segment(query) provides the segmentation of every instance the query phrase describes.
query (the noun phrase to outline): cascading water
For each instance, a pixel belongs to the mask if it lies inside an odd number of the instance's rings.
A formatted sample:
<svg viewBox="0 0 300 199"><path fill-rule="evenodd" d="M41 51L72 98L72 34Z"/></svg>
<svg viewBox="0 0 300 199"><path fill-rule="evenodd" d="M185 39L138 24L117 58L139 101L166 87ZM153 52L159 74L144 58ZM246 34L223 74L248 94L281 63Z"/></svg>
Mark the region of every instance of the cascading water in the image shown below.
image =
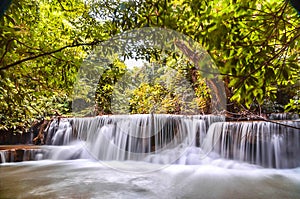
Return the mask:
<svg viewBox="0 0 300 199"><path fill-rule="evenodd" d="M182 160L178 160L185 151L183 148L200 146L206 135L207 130L211 123L225 120L223 116L214 116L210 115L204 116L159 115L118 115L114 116L104 116L92 118L70 118L52 122L49 129L46 143L53 145L68 145L71 141L78 140L82 141L72 155L77 154L78 158L84 158L88 152L94 159L104 160L143 160L153 162L175 163L179 162L183 163ZM66 150L56 150L52 157L56 157L63 158L61 154L66 154ZM168 157L164 154L165 160L162 160L160 154L170 152ZM176 155L170 150L175 150L181 148L181 152L177 151Z"/></svg>
<svg viewBox="0 0 300 199"><path fill-rule="evenodd" d="M116 160L121 161L127 160L144 161L156 163L167 164L173 163L178 164L196 164L211 163L213 159L220 158L230 159L258 165L269 168L293 168L300 165L300 137L299 132L300 122L296 121L282 121L282 124L258 121L254 122L225 122L225 118L221 116L205 115L192 116L174 115L116 115L112 116L104 116L92 118L67 118L53 121L48 132L46 143L50 145L63 145L64 147L53 148L53 152L46 156L46 158L63 159L92 158L104 161ZM79 141L76 146L71 145L75 140Z"/></svg>
<svg viewBox="0 0 300 199"><path fill-rule="evenodd" d="M299 118L299 114L293 113L273 113L269 115L269 119L272 120L298 120Z"/></svg>
<svg viewBox="0 0 300 199"><path fill-rule="evenodd" d="M0 163L2 163L6 162L6 156L7 150L1 150L0 153Z"/></svg>
<svg viewBox="0 0 300 199"><path fill-rule="evenodd" d="M203 148L207 151L213 150L219 154L224 158L248 162L270 168L292 168L300 166L300 133L299 135L300 122L294 121L282 121L281 124L277 123L263 122L221 122L212 124L208 132Z"/></svg>
<svg viewBox="0 0 300 199"><path fill-rule="evenodd" d="M0 197L5 198L121 198L209 198L213 199L218 198L242 198L246 199L259 198L291 198L296 199L300 198L299 128L299 121L280 121L283 125L266 122L225 122L223 116L191 116L169 115L118 115L114 116L104 116L93 118L63 118L52 121L44 140L47 145L41 146L34 150L35 158L42 161L30 161L0 164ZM1 158L11 156L8 151L0 151ZM264 167L288 168L290 169L277 169Z"/></svg>

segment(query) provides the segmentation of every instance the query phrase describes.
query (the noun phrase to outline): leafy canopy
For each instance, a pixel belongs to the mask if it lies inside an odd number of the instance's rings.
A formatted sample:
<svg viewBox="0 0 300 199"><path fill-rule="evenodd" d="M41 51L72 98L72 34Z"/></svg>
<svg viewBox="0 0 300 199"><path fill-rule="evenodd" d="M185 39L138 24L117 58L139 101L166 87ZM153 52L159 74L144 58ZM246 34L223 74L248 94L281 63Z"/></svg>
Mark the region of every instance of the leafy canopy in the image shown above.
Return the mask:
<svg viewBox="0 0 300 199"><path fill-rule="evenodd" d="M243 107L256 111L280 111L285 110L299 112L299 85L300 19L295 9L286 0L256 0L252 1L240 0L203 1L193 0L144 0L138 1L104 0L100 1L88 0L49 1L45 0L25 1L13 1L0 20L0 129L17 129L22 130L28 126L33 118L52 115L56 112L64 114L70 113L71 97L77 73L84 59L93 52L94 47L99 45L120 33L138 28L149 27L156 27L167 28L185 34L201 44L211 56L223 77L229 104L234 104L228 109L238 111ZM123 62L130 58L143 59L153 63L163 59L163 53L152 49L131 48L127 50L116 58L107 72L100 79L96 97L98 111L111 112L111 94L114 89L115 81L128 71ZM170 112L178 109L179 100L170 93L166 94L160 84L150 84L144 82L130 93L132 113L144 112L151 109L151 101L157 101ZM210 97L203 79L200 74L195 73L195 65L192 60L179 61L183 58L175 52L168 52L168 64L170 68L174 62L180 63L175 70L181 71L185 78L189 80L196 95L196 100L199 108L206 112ZM145 98L146 91L152 98ZM143 108L142 104L148 107Z"/></svg>

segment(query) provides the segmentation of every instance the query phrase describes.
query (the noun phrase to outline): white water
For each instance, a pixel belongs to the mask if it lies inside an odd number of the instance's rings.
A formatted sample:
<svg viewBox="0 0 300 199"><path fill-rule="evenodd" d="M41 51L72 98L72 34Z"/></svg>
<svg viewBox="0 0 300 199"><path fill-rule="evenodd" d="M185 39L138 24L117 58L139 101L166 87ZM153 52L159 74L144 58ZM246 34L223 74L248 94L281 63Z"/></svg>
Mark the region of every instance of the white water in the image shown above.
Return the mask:
<svg viewBox="0 0 300 199"><path fill-rule="evenodd" d="M284 126L268 122L226 122L228 123L221 122L215 123L210 126L206 139L205 139L203 147L205 152L213 151L219 154L224 158L247 162L264 166L270 168L292 168L300 166L300 122L294 121L281 121L282 124L298 128L299 129Z"/></svg>
<svg viewBox="0 0 300 199"><path fill-rule="evenodd" d="M129 160L136 160L164 164L201 164L210 162L216 158L222 158L245 162L263 166L269 168L292 168L300 166L300 134L299 129L284 126L268 122L224 122L224 117L211 115L203 116L161 115L117 115L115 116L105 116L93 118L79 118L63 119L53 122L50 127L46 143L54 145L62 145L65 147L58 147L46 158L55 159L65 159L92 158L98 160L107 161L116 160L120 161ZM300 121L282 121L283 124L300 128ZM75 140L79 141L74 145Z"/></svg>
<svg viewBox="0 0 300 199"><path fill-rule="evenodd" d="M250 166L236 164L236 169L229 169L223 165L227 165L226 160L220 160L220 166L212 165L170 165L162 169L160 164L153 164L142 162L122 161L115 161L105 162L113 167L90 160L74 160L54 161L44 160L40 161L13 163L8 163L0 165L1 180L0 183L0 192L1 198L93 198L106 199L117 198L147 198L151 199L162 198L166 199L181 198L195 198L212 199L216 198L225 199L233 199L237 198L250 199L268 198L277 199L287 198L294 199L300 198L300 168L286 170L264 169L254 168Z"/></svg>
<svg viewBox="0 0 300 199"><path fill-rule="evenodd" d="M115 116L105 116L93 118L82 118L62 119L51 123L48 134L46 143L53 145L62 145L65 147L57 147L51 156L46 158L56 159L93 158L99 160L138 160L166 164L174 163L187 164L193 164L198 163L203 155L199 147L205 138L208 127L214 122L220 121L224 121L224 117L211 115L203 116L162 115L119 115ZM75 140L82 142L76 142L77 147L73 147L75 143L68 145ZM194 156L199 156L199 158L191 158L191 153Z"/></svg>
<svg viewBox="0 0 300 199"><path fill-rule="evenodd" d="M0 150L0 163L5 163L6 161L6 155L7 151L5 150Z"/></svg>
<svg viewBox="0 0 300 199"><path fill-rule="evenodd" d="M299 119L299 114L293 113L273 113L269 115L269 119L274 120L295 120Z"/></svg>
<svg viewBox="0 0 300 199"><path fill-rule="evenodd" d="M225 123L223 117L206 116L134 115L132 116L105 116L93 118L81 118L62 119L51 124L46 139L47 146L43 146L41 150L36 153L36 157L39 161L0 164L0 198L126 198L201 198L205 199L214 198L274 198L300 198L300 141L299 130L265 122ZM292 126L299 127L299 122L295 121L283 122ZM274 169L265 167L286 168L290 169Z"/></svg>

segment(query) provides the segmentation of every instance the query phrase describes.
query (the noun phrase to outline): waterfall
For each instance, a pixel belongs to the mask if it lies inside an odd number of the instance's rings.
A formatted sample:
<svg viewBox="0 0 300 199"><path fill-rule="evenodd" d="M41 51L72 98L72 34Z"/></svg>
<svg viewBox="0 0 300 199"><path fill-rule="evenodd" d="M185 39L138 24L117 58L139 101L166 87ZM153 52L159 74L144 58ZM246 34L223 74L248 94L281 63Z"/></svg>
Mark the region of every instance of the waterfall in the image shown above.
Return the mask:
<svg viewBox="0 0 300 199"><path fill-rule="evenodd" d="M46 140L46 143L50 145L67 145L74 140L81 141L77 148L80 152L86 151L96 159L103 160L143 160L150 155L160 154L164 151L170 150L179 146L183 147L200 146L204 139L209 126L213 123L226 120L223 116L203 115L194 116L174 115L163 114L159 115L145 115L139 114L137 115L123 115L101 116L90 118L64 118L52 122L50 126ZM54 155L56 157L63 157L67 149L63 149ZM174 161L177 159L174 157L172 160ZM81 154L77 156L83 157ZM76 154L81 153L77 151Z"/></svg>
<svg viewBox="0 0 300 199"><path fill-rule="evenodd" d="M13 162L19 162L26 161L39 160L44 158L43 155L48 153L47 149L31 148L29 148L23 145L16 145L16 148L8 148L4 150L0 150L0 163Z"/></svg>
<svg viewBox="0 0 300 199"><path fill-rule="evenodd" d="M267 117L271 120L295 120L299 119L299 114L295 113L273 113L271 114Z"/></svg>
<svg viewBox="0 0 300 199"><path fill-rule="evenodd" d="M6 159L7 154L6 156L7 153L7 150L0 150L0 163L5 163L7 158Z"/></svg>
<svg viewBox="0 0 300 199"><path fill-rule="evenodd" d="M299 131L300 123L298 120L290 121L280 121L282 124L264 121L242 122L225 122L225 116L203 115L196 115L192 116L160 114L150 115L136 114L138 115L110 115L87 118L63 118L53 121L50 126L46 138L46 144L53 146L47 149L53 152L43 156L51 159L67 159L90 158L106 161L115 160L122 161L126 160L143 161L164 164L172 163L179 164L199 164L210 163L218 158L233 160L258 165L269 168L293 168L300 165L300 138Z"/></svg>
<svg viewBox="0 0 300 199"><path fill-rule="evenodd" d="M60 120L55 120L51 122L49 129L46 135L46 144L49 145L66 145L70 143L73 140L71 122L65 119L58 119Z"/></svg>
<svg viewBox="0 0 300 199"><path fill-rule="evenodd" d="M268 122L220 122L212 124L209 129L207 136L204 142L203 147L206 152L213 151L219 154L224 158L248 162L270 168L290 168L300 166L300 130L299 132L300 122L294 121L285 121L281 124L297 127L298 129L289 127L274 123Z"/></svg>

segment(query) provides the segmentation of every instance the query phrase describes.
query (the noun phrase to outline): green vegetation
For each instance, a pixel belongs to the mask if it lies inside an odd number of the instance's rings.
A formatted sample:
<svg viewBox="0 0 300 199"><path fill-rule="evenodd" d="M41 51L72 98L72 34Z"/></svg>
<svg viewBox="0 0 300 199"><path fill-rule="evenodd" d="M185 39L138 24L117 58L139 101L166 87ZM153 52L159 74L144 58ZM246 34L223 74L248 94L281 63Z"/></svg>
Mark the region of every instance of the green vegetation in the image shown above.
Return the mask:
<svg viewBox="0 0 300 199"><path fill-rule="evenodd" d="M283 111L300 112L300 73L300 18L294 8L286 0L256 0L252 1L240 0L203 1L193 0L145 0L139 1L103 0L99 1L89 0L69 0L65 1L55 0L13 1L0 20L0 130L23 131L28 127L34 118L51 116L56 112L66 115L71 113L73 90L78 71L84 60L91 55L95 47L123 32L145 27L157 27L171 29L190 37L204 47L212 58L221 74L224 82L229 105L228 110L236 112L246 109L259 113ZM110 58L110 64L99 65L103 72L99 80L95 95L96 103L95 110L97 114L122 113L148 113L152 111L170 113L192 113L194 109L204 113L210 112L210 93L200 73L195 71L195 63L182 54L175 52L163 52L156 49L146 49L132 48L124 51L121 56ZM161 72L161 79L151 79L143 78L147 73L138 73L138 68L127 68L124 64L124 58L142 59L147 63L144 67L156 65L163 65L165 69L177 71L172 77L185 78L193 95L188 101L188 105L183 104L185 99L181 92L185 87L176 90L176 84L171 81L164 85L166 71ZM126 78L123 74L139 79L138 83L121 88L117 81ZM121 107L115 107L113 103L118 103Z"/></svg>

